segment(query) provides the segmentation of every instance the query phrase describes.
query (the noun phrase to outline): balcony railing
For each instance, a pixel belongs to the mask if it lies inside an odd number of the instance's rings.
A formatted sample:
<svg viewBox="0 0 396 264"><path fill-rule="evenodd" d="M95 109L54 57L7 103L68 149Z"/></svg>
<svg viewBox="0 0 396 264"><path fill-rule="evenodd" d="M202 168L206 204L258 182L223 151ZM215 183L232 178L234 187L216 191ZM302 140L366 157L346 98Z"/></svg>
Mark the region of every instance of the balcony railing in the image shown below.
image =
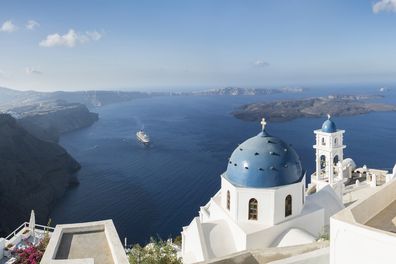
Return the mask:
<svg viewBox="0 0 396 264"><path fill-rule="evenodd" d="M29 226L29 223L27 222L25 222L23 223L11 233L4 239L9 240L20 232L20 231ZM39 225L41 224L35 224L35 229L38 230L48 231L53 232L54 230L54 228L49 226Z"/></svg>

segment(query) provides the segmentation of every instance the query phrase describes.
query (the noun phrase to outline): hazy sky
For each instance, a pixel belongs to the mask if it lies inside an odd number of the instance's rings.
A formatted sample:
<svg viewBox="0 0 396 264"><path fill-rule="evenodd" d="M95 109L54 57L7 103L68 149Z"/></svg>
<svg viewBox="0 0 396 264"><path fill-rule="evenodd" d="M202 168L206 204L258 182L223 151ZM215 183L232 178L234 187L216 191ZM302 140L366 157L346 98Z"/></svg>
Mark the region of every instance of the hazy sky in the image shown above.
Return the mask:
<svg viewBox="0 0 396 264"><path fill-rule="evenodd" d="M322 0L224 1L217 0L143 1L11 1L0 1L0 86L21 89L56 90L145 88L149 87L260 86L307 85L341 83L373 83L386 84L396 81L396 0Z"/></svg>

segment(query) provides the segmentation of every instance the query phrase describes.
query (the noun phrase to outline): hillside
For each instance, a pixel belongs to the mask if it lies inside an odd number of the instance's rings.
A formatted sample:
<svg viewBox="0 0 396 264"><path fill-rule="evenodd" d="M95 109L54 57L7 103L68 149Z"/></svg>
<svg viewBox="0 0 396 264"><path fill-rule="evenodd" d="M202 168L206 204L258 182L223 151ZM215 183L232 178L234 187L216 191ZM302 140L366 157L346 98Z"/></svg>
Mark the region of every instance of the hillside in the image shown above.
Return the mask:
<svg viewBox="0 0 396 264"><path fill-rule="evenodd" d="M77 183L77 179L72 175L80 169L79 163L72 158L62 147L55 143L43 141L33 136L18 124L14 118L6 114L0 114L0 223L0 231L3 235L21 223L29 220L30 209L35 209L38 223L46 223L51 208L55 201L62 196L66 189L70 184Z"/></svg>

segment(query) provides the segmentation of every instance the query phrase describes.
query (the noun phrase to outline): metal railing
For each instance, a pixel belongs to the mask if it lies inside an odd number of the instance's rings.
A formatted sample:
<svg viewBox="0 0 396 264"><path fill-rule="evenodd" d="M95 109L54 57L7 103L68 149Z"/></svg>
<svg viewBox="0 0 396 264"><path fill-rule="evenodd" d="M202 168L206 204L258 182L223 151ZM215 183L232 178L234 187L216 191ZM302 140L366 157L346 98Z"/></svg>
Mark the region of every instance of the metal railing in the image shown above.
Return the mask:
<svg viewBox="0 0 396 264"><path fill-rule="evenodd" d="M11 233L6 237L5 236L5 240L9 240L16 235L24 228L28 227L29 225L29 223L27 222L25 222L23 223ZM35 224L35 229L46 231L46 230L50 231L54 231L55 228L48 226L41 225L39 224Z"/></svg>

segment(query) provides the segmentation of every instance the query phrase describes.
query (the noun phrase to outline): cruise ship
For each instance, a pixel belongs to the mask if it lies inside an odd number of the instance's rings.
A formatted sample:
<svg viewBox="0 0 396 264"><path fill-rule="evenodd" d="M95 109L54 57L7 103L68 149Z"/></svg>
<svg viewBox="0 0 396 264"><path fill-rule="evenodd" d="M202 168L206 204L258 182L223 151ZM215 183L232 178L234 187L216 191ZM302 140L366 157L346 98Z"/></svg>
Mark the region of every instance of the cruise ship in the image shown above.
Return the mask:
<svg viewBox="0 0 396 264"><path fill-rule="evenodd" d="M142 130L141 130L137 132L136 135L137 139L143 143L146 144L150 143L150 139L148 135Z"/></svg>

